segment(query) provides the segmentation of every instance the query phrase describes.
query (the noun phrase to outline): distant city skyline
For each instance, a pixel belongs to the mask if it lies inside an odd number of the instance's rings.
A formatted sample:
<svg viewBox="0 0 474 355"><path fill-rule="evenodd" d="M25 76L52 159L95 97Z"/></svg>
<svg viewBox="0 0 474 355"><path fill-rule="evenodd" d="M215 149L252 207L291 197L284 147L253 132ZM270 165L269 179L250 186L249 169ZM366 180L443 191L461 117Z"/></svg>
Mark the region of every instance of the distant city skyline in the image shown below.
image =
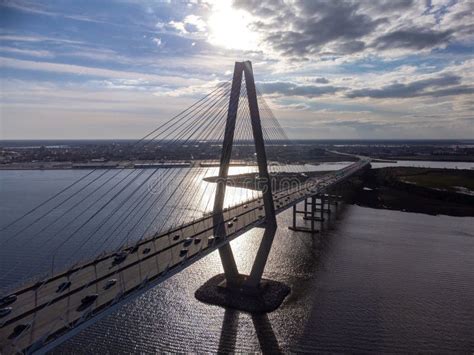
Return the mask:
<svg viewBox="0 0 474 355"><path fill-rule="evenodd" d="M0 60L2 73L0 139L128 139L139 138L207 93L221 81L231 79L234 61L252 60L258 86L291 139L461 139L474 137L474 1L441 1L384 0L376 1L285 1L281 0L191 1L141 1L123 0L80 2L7 0L0 4L1 33Z"/></svg>

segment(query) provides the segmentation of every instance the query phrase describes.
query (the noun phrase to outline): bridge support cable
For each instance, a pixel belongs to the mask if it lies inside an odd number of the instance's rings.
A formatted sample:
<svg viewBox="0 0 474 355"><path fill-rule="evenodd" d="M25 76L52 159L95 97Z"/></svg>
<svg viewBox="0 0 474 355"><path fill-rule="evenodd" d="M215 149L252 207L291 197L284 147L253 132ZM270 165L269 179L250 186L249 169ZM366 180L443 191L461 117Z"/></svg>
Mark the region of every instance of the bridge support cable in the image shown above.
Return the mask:
<svg viewBox="0 0 474 355"><path fill-rule="evenodd" d="M168 198L168 200L164 202L162 206L167 206L169 201L170 201L171 197L173 197L176 192L181 190L182 189L177 189L173 191L173 192ZM182 183L185 177L194 169L189 169L182 179L181 180ZM137 243L141 241L143 237L147 235L147 232L145 231L142 236L136 243ZM121 240L123 241L119 244L122 245L122 247L119 249L123 249L123 246L126 241ZM182 196L178 196L174 199L179 201ZM157 213L156 212L155 217L160 215L161 211L161 210ZM194 179L194 176L192 179L188 179L188 181ZM190 185L188 182L188 187ZM202 138L206 138L208 137L204 137ZM136 227L136 225L132 227Z"/></svg>
<svg viewBox="0 0 474 355"><path fill-rule="evenodd" d="M195 197L200 195L198 191L187 191L183 192L183 196L187 196L187 200L186 197L183 202L185 209L193 205L200 206L205 198L210 202L209 193L208 195L207 190L211 184L206 184L206 189L201 193L200 199ZM245 123L245 111L246 107L244 105L240 105L238 112L238 116L242 117L244 119L239 120L242 127L242 123ZM179 219L173 223L175 225L170 227L172 228L185 223L185 214L181 212ZM224 129L224 125L221 127L217 127L219 134L219 139L223 139ZM230 208L235 204L235 200L234 200L228 204L227 207ZM168 215L167 219L174 213L175 209L173 209ZM245 97L247 91L244 91L240 97ZM195 190L199 190L199 186L195 184ZM206 172L204 172L200 180L203 179ZM203 212L207 212L207 205L206 207ZM243 127L242 131L246 130ZM235 197L235 194L232 196Z"/></svg>
<svg viewBox="0 0 474 355"><path fill-rule="evenodd" d="M240 105L238 115L242 118L240 121L243 126L244 124L244 128L243 131L245 132L242 139L242 143L247 141L245 137L249 137L251 135L246 134L251 132L251 128L247 128L250 126L249 112L248 105ZM208 200L204 209L204 211L209 211L210 209L210 204L214 201L210 198L208 198ZM243 95L241 92L241 98L246 96L246 90L244 87L244 90ZM221 139L223 139L224 135L224 128L222 131L223 133ZM216 190L215 192L214 190L214 196L215 194ZM243 201L239 201L237 202L241 202ZM254 197L253 195L252 198Z"/></svg>
<svg viewBox="0 0 474 355"><path fill-rule="evenodd" d="M157 137L171 129L181 122L189 119L191 114L197 112L209 102L216 98L213 95L218 94L217 98L219 99L227 95L226 87L229 83L225 83L220 85L208 95L177 115L134 143L130 145L128 149L134 148L139 144L143 143L143 146L147 145L154 141ZM10 240L18 236L36 223L41 220L52 212L66 203L79 193L109 172L111 168L107 169L95 169L79 179L65 189L62 190L47 200L37 206L9 224L3 227L0 231L3 231L34 212L38 210L46 204L80 182L93 173L102 170L98 177L89 182L78 190L74 191L72 195L68 196L63 200L43 213L18 231L1 241L0 247ZM120 173L120 171L118 171L101 185L102 186ZM145 141L146 138L151 136L154 135L151 140ZM163 127L164 131L157 131Z"/></svg>
<svg viewBox="0 0 474 355"><path fill-rule="evenodd" d="M74 217L76 218L73 219L77 219L77 217L79 217L91 207L91 205L87 206L86 207L80 215ZM94 195L97 190L98 190L100 186L94 190L89 193L90 194L85 197L91 196L89 195ZM57 235L65 229L66 228L64 228L54 234L54 235L52 236ZM100 198L93 202L93 204L97 203L100 199ZM76 203L73 207L77 206L78 203ZM68 211L73 209L74 208L70 208ZM42 232L46 227L41 230ZM119 180L121 181L125 180L123 179ZM102 198L105 195L101 195ZM108 192L111 190L109 189L107 192ZM192 127L190 124L189 127ZM130 173L134 173L133 171ZM64 226L64 227L68 227L66 226L68 225ZM244 120L243 120L244 122L246 121ZM156 172L156 171L157 170L153 171ZM86 243L82 244L85 245L85 244ZM80 200L79 203L81 202ZM223 97L225 97L224 95ZM242 94L241 95L242 97ZM242 123L242 120L241 121ZM137 177L138 179L138 176ZM51 241L51 238L50 239Z"/></svg>
<svg viewBox="0 0 474 355"><path fill-rule="evenodd" d="M195 186L196 190L200 187L196 184L194 180L199 181L205 176L197 177L201 172L201 169L197 169L194 175L193 175L188 179L186 179L185 188L181 188L180 190L184 190L183 194L187 197L190 197L185 202L178 197L174 199L180 203L175 203L173 208L165 219L169 221L174 211L178 208L182 211L188 208L191 203L188 201L195 201L196 196L194 191L188 191L191 193L187 193L190 186ZM206 136L202 137L203 141L211 138L209 137L213 137L216 132L220 133L223 119L223 111L222 107L216 115L219 119L218 123L215 123L215 120L210 122L211 129L209 131ZM141 238L141 239L147 236L148 227ZM161 209L155 214L157 218L162 211ZM207 169L202 169L204 175ZM153 220L149 226L150 228L153 224ZM166 201L163 205L163 207L167 205ZM179 186L183 186L183 184L178 184ZM164 226L163 225L163 229L168 227ZM184 218L183 214L180 216Z"/></svg>
<svg viewBox="0 0 474 355"><path fill-rule="evenodd" d="M84 287L88 287L86 286L88 285L84 286ZM190 169L189 169L190 171L192 170ZM204 138L206 138L205 136ZM212 124L212 121L211 122ZM76 270L76 272L77 272L77 271Z"/></svg>
<svg viewBox="0 0 474 355"><path fill-rule="evenodd" d="M164 207L169 206L171 201L176 201L168 213L164 220L168 222L169 227L165 226L162 227L161 232L168 228L171 228L178 223L173 222L172 216L178 207L182 211L187 209L197 198L196 191L192 191L192 187L199 189L198 185L195 181L201 181L206 173L205 169L194 168L196 169L189 169L177 185L180 188L176 188L162 204L162 207L156 211L153 211L156 218L162 214ZM212 134L219 125L215 122L221 122L223 117L222 109L215 115L216 119L209 121L207 128L211 127L207 134L202 137L203 141L209 139ZM127 238L130 234L130 231L138 226L138 225L143 219L143 217L150 213L155 205L154 201L131 228L127 234ZM149 228L153 226L154 219L148 226L137 242L139 242L149 235ZM185 214L183 213L178 216L178 218L182 219L181 223L184 223ZM157 231L154 233L158 233L161 231ZM186 203L186 197L188 198Z"/></svg>
<svg viewBox="0 0 474 355"><path fill-rule="evenodd" d="M148 139L161 129L162 129L171 124L174 125L176 120L181 118L186 117L186 113L190 111L204 102L228 85L228 81L220 84L208 94L170 119L130 145L128 148L131 149L135 147ZM17 218L0 228L0 232L4 231L21 221L25 218L54 200L72 188L97 171L102 169L96 169L98 168L90 170L89 172L57 192L52 196L43 201ZM3 240L2 242L1 247L3 244Z"/></svg>
<svg viewBox="0 0 474 355"><path fill-rule="evenodd" d="M171 199L181 202L175 203L173 208L164 219L166 221L170 221L175 211L178 207L182 212L189 208L192 202L195 202L197 196L195 191L190 191L190 187L194 185L197 189L199 187L194 180L200 181L206 173L206 169L202 169L203 171L202 176L196 177L196 173L188 179L184 180L184 177L187 177L192 170L188 170L188 173L182 178L180 182L185 182L185 184L180 183L176 186L185 186L185 188L180 188L182 191L180 196L175 196L178 190L178 189L171 194L165 202L161 204L162 206L158 211L154 210L155 218L160 216L163 211L163 208L167 206ZM222 129L221 124L215 124L215 119L210 121L211 130L206 136L198 138L205 140L211 139L217 131L221 135ZM140 238L136 243L140 242L143 239L149 235L148 231L154 224L155 219L153 219L149 224ZM179 214L180 221L174 222L175 225L179 225L180 223L184 223L185 216L184 212ZM141 216L139 222L145 214L149 213L152 208L158 199L156 199ZM221 109L215 116L219 118L223 118L221 114L223 110ZM186 201L185 203L182 197L188 197ZM135 228L138 224L136 222L133 228ZM129 233L127 233L127 241L124 242L127 243ZM198 168L197 173L201 172ZM153 196L150 193L148 197ZM201 198L204 198L205 193ZM158 234L158 231L153 232ZM165 226L161 229L165 228Z"/></svg>
<svg viewBox="0 0 474 355"><path fill-rule="evenodd" d="M189 143L193 137L196 137L197 132L204 131L215 124L222 117L217 113L213 119L209 120L214 114L216 109L223 110L218 105L202 115L202 124L193 125L188 128L182 133L167 143L172 144L179 142L183 145ZM105 224L108 220L114 216L119 209L117 208L109 213L106 219L100 223L98 228L95 229L93 233L90 234L83 245L89 241ZM132 198L139 189L160 169L156 168L152 172L147 179L134 190L127 195L127 201ZM140 215L141 216L132 226L124 238L128 241L132 229L136 227L138 223L142 221L144 217L150 210L150 208ZM168 169L160 179L161 183L165 182L170 179L164 179L169 176L173 179L177 176L169 174L174 170L179 173L181 169ZM170 195L167 201L162 205L163 207L167 206L170 199L174 196L174 192L179 189L180 184L177 184L175 190ZM181 180L181 182L191 173L195 172L195 169L189 168L187 172ZM154 196L145 189L144 188L141 196L143 196L143 192L148 192L148 197ZM159 217L161 210L155 215ZM146 199L142 199L138 201L146 201ZM119 208L126 206L121 204ZM209 137L203 136L204 140ZM119 217L117 221L121 220Z"/></svg>
<svg viewBox="0 0 474 355"><path fill-rule="evenodd" d="M262 123L265 131L268 127L273 133L273 141L270 143L279 146L283 145L294 146L295 144L287 135L285 131L279 122L276 118L262 94L260 92L257 86L257 92L259 103L261 108ZM302 173L307 170L301 165L294 165L290 167L292 168L286 167L284 170L285 172ZM275 166L278 173L283 171L279 164Z"/></svg>
<svg viewBox="0 0 474 355"><path fill-rule="evenodd" d="M56 218L48 224L41 226L40 231L36 230L34 236L36 236L43 232L54 224L58 224L65 219L67 214L72 211L77 213L79 211L77 206L84 202L90 197L94 197L94 201L84 206L82 212L78 215L71 217L69 221L77 221L78 218L88 211L106 195L111 191L109 182L123 174L122 169L118 169L109 174L111 169L107 169L99 172L100 174L86 184L55 206L39 216L25 227L2 241L2 245L15 238L17 244L20 240L15 237L28 236L30 239L30 235L23 233L35 223L43 219L49 214L57 208L73 198L80 192L84 191L88 186L92 185L94 189L86 194L86 196L76 200L72 206L60 215L60 218ZM229 83L225 83L212 92L214 95L208 95L191 106L194 110L187 109L164 124L160 126L166 129L182 121L185 124L180 127L177 132L184 132L201 125L195 124L203 120L203 109L207 111L218 103L223 103L227 96ZM137 175L131 180L129 185L143 174L132 169L125 176L116 181L113 187L117 186L130 176ZM67 222L60 231L48 236L48 240L51 240L68 226ZM104 187L108 187L107 193L103 194L96 193ZM145 142L143 137L137 142L143 142L143 146L150 144L153 140ZM153 138L154 140L162 134L155 129ZM21 264L17 263L15 267L10 268L8 273L12 272ZM165 142L167 138L162 136L160 141ZM97 187L93 183L98 182L102 178ZM43 243L42 246L46 247L48 243ZM146 136L144 137L150 137L151 133ZM4 274L2 279L8 275ZM175 137L180 137L176 134ZM106 174L110 175L107 178ZM138 145L136 143L132 146ZM22 232L22 235L18 235Z"/></svg>
<svg viewBox="0 0 474 355"><path fill-rule="evenodd" d="M263 96L257 89L257 93L259 101L263 107L262 110L264 114L264 117L271 122L269 125L271 127L276 131L276 136L279 141L288 143L291 142L286 133L283 129L281 125L274 115Z"/></svg>
<svg viewBox="0 0 474 355"><path fill-rule="evenodd" d="M170 141L167 141L167 143L172 144L176 142L185 137L191 133L191 136L202 127L200 125L190 124L189 124L180 135L176 137ZM154 175L158 170L158 168L156 168L155 170L154 168L152 175ZM185 142L183 144L187 142L185 140ZM190 131L193 130L193 132ZM189 136L188 139L189 141Z"/></svg>
<svg viewBox="0 0 474 355"><path fill-rule="evenodd" d="M131 230L136 227L145 215L150 212L151 207L153 207L152 203L145 212L141 216L135 224L129 230L125 236L126 240L122 240L119 244L122 245L120 249L124 249L123 248L124 243L128 243L128 238L129 240ZM158 212L154 211L155 213L155 217L161 216L162 209L165 205L166 207L171 198L177 201L181 201L180 197L175 196L175 192L179 189L176 189L168 198L168 200L163 203L161 208ZM210 130L206 128L202 131L207 132L203 137L199 136L199 139L205 140L209 139L209 134L215 132L215 127ZM207 123L207 127L212 126L216 123L216 119L212 119ZM224 117L219 113L213 115L209 115L209 117L215 116L217 119L221 119ZM188 176L190 172L197 170L195 169L189 169L181 181L183 183L184 177ZM136 243L137 243L147 235L148 227L145 232L142 236ZM184 139L183 144L188 143L189 138L185 140ZM193 181L194 177L190 178L192 179L188 179L188 184L189 186L189 181ZM176 186L181 186L184 185L180 183ZM215 126L217 127L220 125L216 124ZM152 222L149 227L154 223ZM153 195L149 194L149 197ZM165 220L169 220L166 217ZM190 135L193 137L195 135ZM96 230L94 233L98 232ZM92 235L88 238L90 239ZM222 112L222 109L219 111Z"/></svg>

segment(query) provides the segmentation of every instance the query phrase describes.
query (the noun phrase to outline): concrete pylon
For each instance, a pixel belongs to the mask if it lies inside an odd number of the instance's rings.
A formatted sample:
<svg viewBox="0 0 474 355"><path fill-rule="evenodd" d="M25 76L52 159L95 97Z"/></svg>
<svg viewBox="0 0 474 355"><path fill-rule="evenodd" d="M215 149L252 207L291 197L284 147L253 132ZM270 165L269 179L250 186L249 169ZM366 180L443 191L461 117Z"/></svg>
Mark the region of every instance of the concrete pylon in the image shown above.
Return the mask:
<svg viewBox="0 0 474 355"><path fill-rule="evenodd" d="M244 73L252 128L259 174L259 186L262 192L265 214L265 231L250 274L245 280L242 286L255 289L259 285L273 241L277 227L273 198L265 148L252 66L250 61L235 63L233 78L223 144L213 212L214 216L214 233L217 238L223 237L225 233L223 211L224 200L235 129L241 87L242 75ZM241 281L230 244L228 243L218 248L224 270L226 281L229 286L237 285Z"/></svg>
<svg viewBox="0 0 474 355"><path fill-rule="evenodd" d="M240 94L243 68L243 63L235 62L233 79L230 96L228 112L225 130L218 177L213 212L213 216L214 234L217 238L221 238L225 236L225 229L223 211L223 207L227 182L229 166L231 158L232 148ZM230 244L227 243L219 248L219 252L227 283L230 285L238 283L238 271Z"/></svg>

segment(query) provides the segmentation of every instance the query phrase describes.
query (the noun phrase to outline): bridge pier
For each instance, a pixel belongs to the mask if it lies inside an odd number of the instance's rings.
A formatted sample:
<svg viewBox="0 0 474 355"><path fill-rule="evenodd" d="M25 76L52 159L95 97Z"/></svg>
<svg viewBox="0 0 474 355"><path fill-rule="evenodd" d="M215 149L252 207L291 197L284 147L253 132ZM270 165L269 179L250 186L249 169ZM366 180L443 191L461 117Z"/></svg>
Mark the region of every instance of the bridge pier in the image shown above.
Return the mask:
<svg viewBox="0 0 474 355"><path fill-rule="evenodd" d="M294 205L292 209L292 224L288 228L294 231L309 233L313 234L318 233L324 228L324 221L330 223L331 219L336 219L340 208L340 196L328 194L317 194L306 198L303 202L303 210L299 210L297 204ZM310 222L310 227L302 226L298 226L298 215L303 214L302 220ZM316 229L316 222L320 223L320 229ZM331 205L334 206L334 212L331 208Z"/></svg>
<svg viewBox="0 0 474 355"><path fill-rule="evenodd" d="M322 195L316 194L305 199L303 202L304 210L298 210L297 204L294 205L292 210L293 216L292 224L288 229L301 232L311 233L313 234L321 231L315 228L316 222L320 222L321 226L324 221L324 198ZM300 213L303 215L302 220L310 222L310 227L299 226L297 222L297 217ZM320 212L318 217L317 212Z"/></svg>

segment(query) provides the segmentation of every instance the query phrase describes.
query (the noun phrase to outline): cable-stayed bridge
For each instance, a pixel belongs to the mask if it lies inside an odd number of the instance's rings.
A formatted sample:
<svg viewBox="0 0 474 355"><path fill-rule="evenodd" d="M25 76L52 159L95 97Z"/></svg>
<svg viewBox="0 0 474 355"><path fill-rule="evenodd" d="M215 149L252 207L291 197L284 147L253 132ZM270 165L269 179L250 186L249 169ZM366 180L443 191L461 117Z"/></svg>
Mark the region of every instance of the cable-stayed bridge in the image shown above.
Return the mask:
<svg viewBox="0 0 474 355"><path fill-rule="evenodd" d="M85 173L75 181L1 229L0 247L13 249L29 243L37 245L36 256L29 261L15 255L1 263L0 282L9 282L13 287L5 288L0 303L0 307L4 313L0 319L0 353L44 352L213 251L219 250L226 282L222 287L251 296L260 293L263 272L277 226L276 214L293 207L293 229L304 230L296 225L297 214L302 213L311 226L307 231L314 232L314 223L322 220L329 193L369 165L369 160L361 160L335 172L313 175L300 165L291 165L278 162L279 149L291 143L256 87L250 62L236 62L232 81L221 83L207 95L130 146L124 154L133 157L134 152L149 152L149 169L97 169ZM239 274L229 242L255 227L265 228L251 273L245 276ZM186 156L191 150L193 159L198 159L203 151L217 151L220 156L219 168L208 168L196 166L163 168L153 162L153 154L157 151ZM246 161L249 165L236 171L242 174L232 175L232 158ZM20 283L23 275L30 275L42 273L36 280ZM297 204L304 202L304 212L298 211ZM267 155L278 163L268 164Z"/></svg>

